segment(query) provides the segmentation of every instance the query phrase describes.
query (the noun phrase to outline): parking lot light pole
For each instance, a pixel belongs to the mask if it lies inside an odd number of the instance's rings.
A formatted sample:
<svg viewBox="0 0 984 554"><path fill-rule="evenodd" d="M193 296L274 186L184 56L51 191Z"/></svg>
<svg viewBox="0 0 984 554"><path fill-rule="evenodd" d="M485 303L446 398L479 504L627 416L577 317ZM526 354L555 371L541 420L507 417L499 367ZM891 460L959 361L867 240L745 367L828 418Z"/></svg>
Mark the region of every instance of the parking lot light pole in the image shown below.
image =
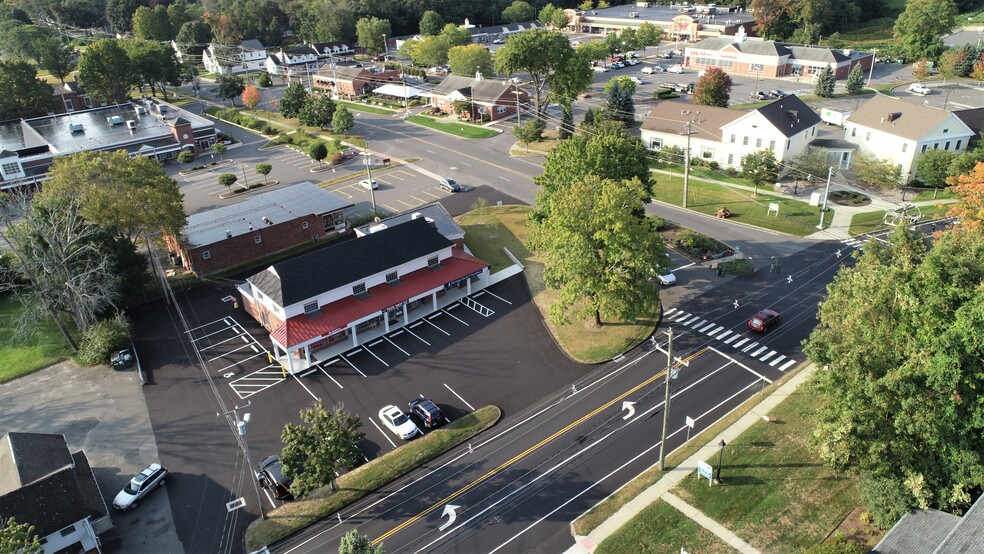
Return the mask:
<svg viewBox="0 0 984 554"><path fill-rule="evenodd" d="M376 216L376 203L374 193L373 181L372 180L370 162L371 154L366 150L360 153L363 157L367 172L367 176L369 184L369 189L371 198L373 217L374 219Z"/></svg>
<svg viewBox="0 0 984 554"><path fill-rule="evenodd" d="M247 425L252 417L250 413L244 414L243 419L239 417L238 411L247 408L251 405L251 401L244 406L235 406L230 410L223 413L217 413L216 416L223 416L228 417L231 413L234 417L233 424L237 432L238 440L245 456L248 468L257 498L261 519L267 519L263 505L263 499L260 493L257 477L253 472L253 465L246 437L247 431Z"/></svg>

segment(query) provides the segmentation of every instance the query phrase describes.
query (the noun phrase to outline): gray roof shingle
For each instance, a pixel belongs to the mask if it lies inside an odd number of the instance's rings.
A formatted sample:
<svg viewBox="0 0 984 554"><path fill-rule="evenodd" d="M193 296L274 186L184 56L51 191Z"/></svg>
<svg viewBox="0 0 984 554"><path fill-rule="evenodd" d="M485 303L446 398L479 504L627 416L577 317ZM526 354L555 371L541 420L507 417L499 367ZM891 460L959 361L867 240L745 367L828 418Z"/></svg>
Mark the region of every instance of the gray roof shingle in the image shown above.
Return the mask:
<svg viewBox="0 0 984 554"><path fill-rule="evenodd" d="M502 80L484 78L476 79L472 77L456 75L449 75L431 91L431 96L447 97L457 90L465 96L473 98L475 102L493 103L512 90L516 90L511 82Z"/></svg>
<svg viewBox="0 0 984 554"><path fill-rule="evenodd" d="M669 101L661 101L652 108L641 129L657 132L676 134L681 134L685 132L684 123L693 120L691 130L697 132L696 137L708 140L720 141L722 137L721 127L745 115L750 112L720 107L708 106L698 106Z"/></svg>
<svg viewBox="0 0 984 554"><path fill-rule="evenodd" d="M788 138L795 135L820 123L821 119L818 114L814 111L795 95L790 95L774 101L757 109L768 121Z"/></svg>
<svg viewBox="0 0 984 554"><path fill-rule="evenodd" d="M897 98L879 94L864 103L847 118L848 123L879 130L897 136L911 140L920 140L944 120L950 117L951 113L938 108L909 103Z"/></svg>

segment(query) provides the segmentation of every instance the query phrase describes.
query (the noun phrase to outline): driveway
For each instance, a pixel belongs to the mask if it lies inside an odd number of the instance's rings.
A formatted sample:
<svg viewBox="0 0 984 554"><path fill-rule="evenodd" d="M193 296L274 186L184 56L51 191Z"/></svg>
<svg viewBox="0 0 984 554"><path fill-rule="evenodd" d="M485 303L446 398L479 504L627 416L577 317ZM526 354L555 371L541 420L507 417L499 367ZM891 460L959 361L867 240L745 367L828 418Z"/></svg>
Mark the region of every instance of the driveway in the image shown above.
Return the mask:
<svg viewBox="0 0 984 554"><path fill-rule="evenodd" d="M177 535L168 498L172 483L141 501L137 509L124 513L116 512L111 505L113 499L131 477L158 459L158 450L139 379L135 371L116 372L106 367L80 368L69 362L64 362L0 386L0 433L17 432L64 434L70 448L84 450L111 514L115 528L100 537L105 553L175 553L184 551Z"/></svg>

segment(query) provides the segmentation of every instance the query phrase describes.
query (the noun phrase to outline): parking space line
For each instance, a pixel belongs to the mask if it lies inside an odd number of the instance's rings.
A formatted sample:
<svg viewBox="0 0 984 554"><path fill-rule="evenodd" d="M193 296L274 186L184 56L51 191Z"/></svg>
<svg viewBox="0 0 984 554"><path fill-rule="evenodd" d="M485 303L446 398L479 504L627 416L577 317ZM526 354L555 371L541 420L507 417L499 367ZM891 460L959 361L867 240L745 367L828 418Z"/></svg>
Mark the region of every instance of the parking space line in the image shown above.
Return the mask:
<svg viewBox="0 0 984 554"><path fill-rule="evenodd" d="M192 338L192 342L196 342L214 335L222 333L234 328L236 325L231 325L227 327L215 332L204 335L202 337ZM240 334L235 335L240 337Z"/></svg>
<svg viewBox="0 0 984 554"><path fill-rule="evenodd" d="M492 296L510 305L513 303L509 301L487 290L483 290L482 293L491 295Z"/></svg>
<svg viewBox="0 0 984 554"><path fill-rule="evenodd" d="M426 200L415 197L417 196L411 195L409 196L421 204L423 204L427 202Z"/></svg>
<svg viewBox="0 0 984 554"><path fill-rule="evenodd" d="M469 324L459 318L458 318L445 309L442 309L441 311L453 318L457 320L463 324L467 326L471 326Z"/></svg>
<svg viewBox="0 0 984 554"><path fill-rule="evenodd" d="M382 363L387 367L391 367L390 366L372 351L368 346L369 345L364 345L364 350L374 357ZM378 344L378 342L382 342L381 340L374 344Z"/></svg>
<svg viewBox="0 0 984 554"><path fill-rule="evenodd" d="M447 332L433 323L427 318L426 317L421 320L429 324L435 328L436 329L448 336L451 334Z"/></svg>
<svg viewBox="0 0 984 554"><path fill-rule="evenodd" d="M376 423L372 417L369 417L369 419L373 424L381 433L386 440L392 445L395 450L396 444L392 441L387 433L383 431L383 429Z"/></svg>
<svg viewBox="0 0 984 554"><path fill-rule="evenodd" d="M438 199L442 198L442 196L436 195L425 190L421 190L423 191L418 191L423 193L433 197L433 198Z"/></svg>
<svg viewBox="0 0 984 554"><path fill-rule="evenodd" d="M473 411L475 411L475 409L471 404L466 401L456 392L449 386L445 383L444 386L453 394Z"/></svg>
<svg viewBox="0 0 984 554"><path fill-rule="evenodd" d="M309 389L302 383L300 379L296 374L292 373L290 375L309 393L315 401L319 400L319 398Z"/></svg>
<svg viewBox="0 0 984 554"><path fill-rule="evenodd" d="M406 331L428 346L432 345L431 344L425 340L408 328L407 327Z"/></svg>
<svg viewBox="0 0 984 554"><path fill-rule="evenodd" d="M203 352L203 351L223 344L227 342L235 340L237 338L243 336L240 334L238 334L222 341L205 346L200 347L198 348L199 352Z"/></svg>
<svg viewBox="0 0 984 554"><path fill-rule="evenodd" d="M382 204L382 206L394 213L398 213L403 211L393 207L386 204Z"/></svg>
<svg viewBox="0 0 984 554"><path fill-rule="evenodd" d="M249 357L241 361L227 366L217 371L217 373L222 373L227 370L235 367L245 362L262 355L267 352L265 352L258 354Z"/></svg>
<svg viewBox="0 0 984 554"><path fill-rule="evenodd" d="M384 337L387 342L388 342L406 355L409 356L411 355L387 337Z"/></svg>
<svg viewBox="0 0 984 554"><path fill-rule="evenodd" d="M403 204L408 207L413 207L416 205L408 203L404 201L397 199L397 202L399 202L402 204Z"/></svg>
<svg viewBox="0 0 984 554"><path fill-rule="evenodd" d="M207 360L209 362L220 359L226 356L234 353L240 350L248 348L250 345L249 343L238 348L231 350L220 355L214 357Z"/></svg>
<svg viewBox="0 0 984 554"><path fill-rule="evenodd" d="M221 319L213 321L185 331L186 334L190 334L195 331L209 326L220 322L224 322L226 318Z"/></svg>
<svg viewBox="0 0 984 554"><path fill-rule="evenodd" d="M343 389L345 388L330 374L321 366L317 368L328 377L338 386Z"/></svg>
<svg viewBox="0 0 984 554"><path fill-rule="evenodd" d="M361 375L364 377L367 377L360 369L347 358L344 354L340 354L341 358Z"/></svg>

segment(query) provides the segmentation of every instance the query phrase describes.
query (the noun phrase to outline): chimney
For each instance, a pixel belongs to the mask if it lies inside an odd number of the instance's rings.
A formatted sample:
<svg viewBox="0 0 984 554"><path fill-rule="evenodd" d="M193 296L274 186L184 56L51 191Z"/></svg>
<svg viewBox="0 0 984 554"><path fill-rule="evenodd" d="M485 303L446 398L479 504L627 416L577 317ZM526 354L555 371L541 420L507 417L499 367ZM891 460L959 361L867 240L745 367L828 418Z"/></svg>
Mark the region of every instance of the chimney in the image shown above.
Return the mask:
<svg viewBox="0 0 984 554"><path fill-rule="evenodd" d="M232 234L230 230L226 230L226 237L228 238L232 238Z"/></svg>

